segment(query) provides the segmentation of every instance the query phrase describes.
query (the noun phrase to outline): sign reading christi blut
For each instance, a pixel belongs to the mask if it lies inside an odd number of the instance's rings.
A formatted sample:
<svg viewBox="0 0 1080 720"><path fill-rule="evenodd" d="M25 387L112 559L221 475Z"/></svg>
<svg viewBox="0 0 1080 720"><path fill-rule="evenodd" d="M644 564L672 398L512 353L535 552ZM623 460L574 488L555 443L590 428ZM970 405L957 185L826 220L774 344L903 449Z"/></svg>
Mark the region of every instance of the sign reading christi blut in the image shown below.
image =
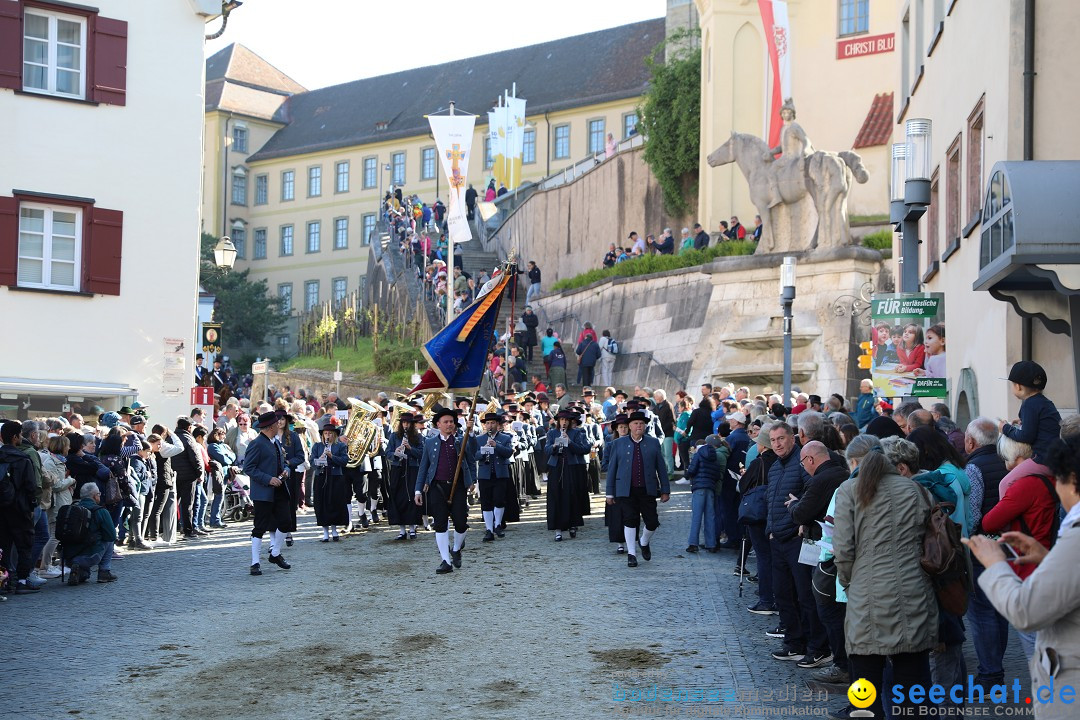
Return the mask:
<svg viewBox="0 0 1080 720"><path fill-rule="evenodd" d="M892 52L895 48L895 34L891 33L873 36L865 36L837 41L837 59L846 59L868 55Z"/></svg>

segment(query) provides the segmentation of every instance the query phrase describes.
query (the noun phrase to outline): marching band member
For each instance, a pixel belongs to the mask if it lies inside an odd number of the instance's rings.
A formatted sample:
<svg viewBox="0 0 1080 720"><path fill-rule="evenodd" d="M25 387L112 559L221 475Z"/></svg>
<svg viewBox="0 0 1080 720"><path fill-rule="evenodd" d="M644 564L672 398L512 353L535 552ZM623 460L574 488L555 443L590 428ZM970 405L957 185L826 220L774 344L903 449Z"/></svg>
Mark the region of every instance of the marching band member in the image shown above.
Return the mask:
<svg viewBox="0 0 1080 720"><path fill-rule="evenodd" d="M482 513L486 530L482 541L489 542L497 536L501 538L505 536L502 528L506 504L506 497L510 484L510 469L509 460L514 455L513 438L510 434L499 431L500 415L492 412L483 415L484 433L477 438L478 446L477 457L478 461L477 482L479 489Z"/></svg>
<svg viewBox="0 0 1080 720"><path fill-rule="evenodd" d="M439 434L425 441L414 494L414 503L422 507L425 493L429 493L428 504L434 520L436 540L442 561L436 570L437 574L446 574L461 566L468 512L466 497L467 490L474 484L476 440L459 432L456 409L442 408L432 416ZM452 550L448 533L449 519L454 521L454 533ZM462 462L457 461L460 453L465 453Z"/></svg>
<svg viewBox="0 0 1080 720"><path fill-rule="evenodd" d="M426 515L424 507L416 507L410 491L415 488L418 471L423 449L423 439L416 428L416 416L412 413L402 413L398 420L398 427L391 433L387 447L387 455L390 467L389 472L389 481L390 493L385 506L389 523L399 525L400 532L396 540L416 539L416 532L421 516Z"/></svg>
<svg viewBox="0 0 1080 720"><path fill-rule="evenodd" d="M333 541L339 541L338 525L345 525L349 519L346 510L349 491L343 472L349 461L347 445L340 441L341 426L335 417L329 416L321 430L321 440L312 446L311 459L314 504L317 524L323 528L322 542L329 542L332 534Z"/></svg>
<svg viewBox="0 0 1080 720"><path fill-rule="evenodd" d="M547 529L555 531L554 541L562 541L562 531L569 530L571 537L576 537L576 528L583 524L583 510L577 488L581 483L580 477L584 469L584 457L589 451L588 442L581 431L572 426L577 415L576 411L566 409L559 412L556 417L558 426L549 431L546 438L546 446L548 454Z"/></svg>
<svg viewBox="0 0 1080 720"><path fill-rule="evenodd" d="M279 431L279 416L273 412L260 414L257 424L260 433L249 445L245 454L243 469L251 482L250 492L254 507L254 521L252 530L250 575L261 575L260 554L263 535L269 531L271 535L271 541L269 561L286 570L292 566L285 561L281 552L285 539L285 533L280 529L289 525L291 501L286 481L290 472L282 446L275 439ZM295 515L290 521L295 522Z"/></svg>
<svg viewBox="0 0 1080 720"><path fill-rule="evenodd" d="M651 559L650 538L659 526L656 505L657 495L662 503L668 501L670 492L666 468L662 455L662 449L658 440L645 434L647 418L644 412L635 411L628 417L630 435L615 440L612 444L607 476L606 501L608 505L618 505L624 528L628 567L637 567L637 542L636 535L639 522L644 521L645 529L641 534L641 555L646 561Z"/></svg>
<svg viewBox="0 0 1080 720"><path fill-rule="evenodd" d="M621 554L626 553L625 544L625 535L618 505L605 504L605 525L608 529L609 542L619 543L616 553ZM613 435L604 445L601 464L606 473L609 469L610 459L613 453L613 445L615 440L629 435L628 415L620 413L615 416L611 424Z"/></svg>

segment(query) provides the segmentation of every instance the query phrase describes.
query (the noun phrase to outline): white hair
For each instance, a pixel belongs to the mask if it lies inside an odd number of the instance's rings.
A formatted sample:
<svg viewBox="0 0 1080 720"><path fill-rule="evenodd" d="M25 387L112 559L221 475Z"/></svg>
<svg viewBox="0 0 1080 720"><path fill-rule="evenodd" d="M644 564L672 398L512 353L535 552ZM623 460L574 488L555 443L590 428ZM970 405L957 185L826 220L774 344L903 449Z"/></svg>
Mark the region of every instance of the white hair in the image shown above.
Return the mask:
<svg viewBox="0 0 1080 720"><path fill-rule="evenodd" d="M975 443L978 447L982 447L992 445L996 443L999 436L998 424L985 416L979 416L971 421L966 428L966 433Z"/></svg>
<svg viewBox="0 0 1080 720"><path fill-rule="evenodd" d="M82 486L79 493L80 499L92 498L93 495L101 493L98 486L95 482L89 482Z"/></svg>
<svg viewBox="0 0 1080 720"><path fill-rule="evenodd" d="M662 389L657 389L653 391L654 396L659 396L660 399L659 402L664 402L667 398L666 392Z"/></svg>
<svg viewBox="0 0 1080 720"><path fill-rule="evenodd" d="M1015 466L1020 460L1032 457L1032 445L1016 441L1010 438L1006 435L1002 434L997 438L997 451L999 455L1005 463L1007 467Z"/></svg>

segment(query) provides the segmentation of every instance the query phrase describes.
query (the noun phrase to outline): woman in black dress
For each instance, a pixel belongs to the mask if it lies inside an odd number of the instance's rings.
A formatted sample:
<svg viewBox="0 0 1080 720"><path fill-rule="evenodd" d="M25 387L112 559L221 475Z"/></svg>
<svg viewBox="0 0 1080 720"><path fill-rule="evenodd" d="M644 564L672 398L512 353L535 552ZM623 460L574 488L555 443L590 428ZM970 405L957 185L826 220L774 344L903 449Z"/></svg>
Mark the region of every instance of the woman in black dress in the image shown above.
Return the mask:
<svg viewBox="0 0 1080 720"><path fill-rule="evenodd" d="M390 496L386 505L386 510L389 524L399 526L400 530L397 540L416 539L416 532L423 510L414 503L413 496L423 449L423 440L415 428L416 415L404 412L399 418L398 427L390 434L386 454L390 464L389 475Z"/></svg>
<svg viewBox="0 0 1080 720"><path fill-rule="evenodd" d="M570 410L562 410L556 415L557 427L548 432L546 441L548 462L547 507L547 529L555 531L554 540L562 541L562 531L569 530L576 536L576 528L583 525L580 487L583 483L584 456L589 452L589 446L583 432L572 427L576 413Z"/></svg>
<svg viewBox="0 0 1080 720"><path fill-rule="evenodd" d="M346 444L338 440L342 429L335 417L323 424L321 432L322 440L313 446L311 454L311 463L313 471L313 500L317 524L323 528L323 536L321 542L339 541L337 525L348 525L349 516L348 503L351 491L347 480L344 475L344 469L348 462L348 452Z"/></svg>

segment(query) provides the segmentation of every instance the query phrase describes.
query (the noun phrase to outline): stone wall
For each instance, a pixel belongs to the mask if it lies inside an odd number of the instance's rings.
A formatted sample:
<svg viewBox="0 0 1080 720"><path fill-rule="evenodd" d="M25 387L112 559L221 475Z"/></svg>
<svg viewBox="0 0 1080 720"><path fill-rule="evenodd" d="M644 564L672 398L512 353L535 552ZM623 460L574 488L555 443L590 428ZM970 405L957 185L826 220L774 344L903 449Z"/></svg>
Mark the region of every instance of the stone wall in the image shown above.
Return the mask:
<svg viewBox="0 0 1080 720"><path fill-rule="evenodd" d="M394 392L403 392L408 389L357 382L346 375L340 384L333 382L333 372L313 370L294 370L287 372L270 371L269 376L269 384L274 388L280 390L287 386L295 393L302 388L320 398L324 397L330 391L337 391L340 385L339 396L343 398L356 397L362 399L373 398L380 392L385 392L392 397ZM262 374L254 376L251 397L256 398L265 397Z"/></svg>

